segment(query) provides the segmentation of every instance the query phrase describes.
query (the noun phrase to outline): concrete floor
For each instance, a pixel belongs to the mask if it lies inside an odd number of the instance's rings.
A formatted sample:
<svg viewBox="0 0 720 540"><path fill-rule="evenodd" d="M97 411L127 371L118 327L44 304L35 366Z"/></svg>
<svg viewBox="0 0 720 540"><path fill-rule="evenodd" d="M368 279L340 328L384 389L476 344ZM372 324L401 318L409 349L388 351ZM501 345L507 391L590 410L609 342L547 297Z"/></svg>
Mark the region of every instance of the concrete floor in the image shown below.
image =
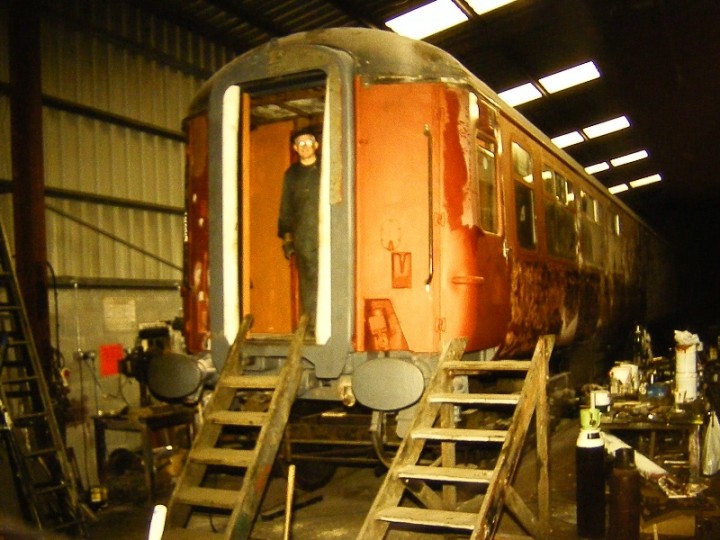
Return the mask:
<svg viewBox="0 0 720 540"><path fill-rule="evenodd" d="M382 480L382 476L375 467L341 467L327 486L313 493L317 501L295 509L292 517L291 540L354 540ZM551 539L556 540L576 539L575 472L575 444L578 432L577 421L565 420L555 431L551 439ZM707 539L720 537L720 518L714 508L720 496L720 478L704 479L711 485L699 500L668 508L667 514L671 519L658 518L658 539L683 538ZM90 525L90 538L100 540L121 540L146 538L152 508L140 501L133 504L111 504L96 513L97 522ZM285 479L277 478L271 482L262 507L262 514L257 521L251 537L257 540L273 540L283 538L285 520L284 515ZM536 508L537 496L534 452L527 452L520 465L514 486L532 510ZM501 525L501 532L522 533L510 516L504 516ZM687 535L688 527L692 528L692 523L702 521L705 531ZM399 533L387 538L421 538L418 534L410 535ZM652 529L640 536L644 539L655 539ZM300 503L308 494L295 496ZM157 502L165 502L166 498L160 497Z"/></svg>

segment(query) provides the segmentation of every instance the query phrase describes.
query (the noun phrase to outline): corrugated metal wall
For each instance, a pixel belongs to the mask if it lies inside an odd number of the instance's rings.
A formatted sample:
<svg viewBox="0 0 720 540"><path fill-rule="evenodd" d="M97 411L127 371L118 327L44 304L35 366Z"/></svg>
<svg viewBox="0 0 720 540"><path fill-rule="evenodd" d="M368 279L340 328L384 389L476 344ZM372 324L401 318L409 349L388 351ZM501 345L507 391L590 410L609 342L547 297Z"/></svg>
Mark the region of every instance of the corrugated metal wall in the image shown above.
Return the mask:
<svg viewBox="0 0 720 540"><path fill-rule="evenodd" d="M58 275L119 280L180 280L184 160L181 123L189 102L203 81L231 57L230 52L123 2L55 0L43 2L42 33L42 71L44 152L48 210L47 221L49 260ZM11 177L9 100L6 91L0 94L0 191L7 193ZM7 6L0 8L0 84L8 85ZM0 201L6 227L11 230L11 206L6 194Z"/></svg>
<svg viewBox="0 0 720 540"><path fill-rule="evenodd" d="M50 189L47 219L49 259L57 275L109 280L179 280L182 253L183 151L180 130L184 112L204 78L228 59L226 51L122 2L56 2L47 2L42 24L42 87L46 102L43 117L46 186ZM84 194L95 195L90 201L82 199Z"/></svg>
<svg viewBox="0 0 720 540"><path fill-rule="evenodd" d="M182 307L177 287L181 278L183 227L184 153L181 122L194 94L205 80L231 58L232 53L166 21L160 20L125 1L89 0L47 0L42 2L41 36L44 160L48 261L52 268L50 301L53 337L61 359L71 370L70 393L74 419L68 427L68 445L74 448L86 488L97 481L91 415L139 405L139 386L136 380L119 375L104 376L98 363L74 362L73 357L78 350L102 351L103 345L118 343L128 350L134 346L139 323L173 319ZM12 242L12 182L8 51L8 4L0 1L0 217ZM108 451L116 447L136 448L137 436L115 433L108 439ZM120 311L127 320L117 321Z"/></svg>

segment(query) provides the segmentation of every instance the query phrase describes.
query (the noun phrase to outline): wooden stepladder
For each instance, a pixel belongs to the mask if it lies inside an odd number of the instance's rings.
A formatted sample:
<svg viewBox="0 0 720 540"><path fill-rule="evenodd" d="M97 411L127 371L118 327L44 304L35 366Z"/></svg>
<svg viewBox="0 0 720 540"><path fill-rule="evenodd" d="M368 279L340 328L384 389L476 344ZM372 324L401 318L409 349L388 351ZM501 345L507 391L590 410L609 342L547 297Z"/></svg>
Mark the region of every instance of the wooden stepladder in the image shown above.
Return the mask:
<svg viewBox="0 0 720 540"><path fill-rule="evenodd" d="M56 419L49 390L38 354L10 255L8 242L0 222L0 444L4 444L14 472L15 487L27 518L41 530L76 537L86 537L82 508L78 496L75 478Z"/></svg>
<svg viewBox="0 0 720 540"><path fill-rule="evenodd" d="M189 538L218 538L243 540L249 537L265 488L270 479L270 475L299 386L302 373L301 348L307 321L302 319L293 340L286 360L278 376L247 375L243 373L242 351L247 333L252 323L251 317L246 317L231 349L213 394L204 412L204 421L195 438L184 468L169 502L164 539ZM249 403L265 403L263 410L250 410Z"/></svg>
<svg viewBox="0 0 720 540"><path fill-rule="evenodd" d="M531 360L505 360L481 361L461 360L466 342L460 339L452 340L444 347L437 370L420 402L414 422L398 451L358 536L358 540L380 540L391 530L441 533L446 531L476 539L494 539L503 510L507 509L526 532L536 539L549 537L548 417L546 389L549 359L554 345L554 336L544 336L538 342ZM538 511L536 517L511 484L534 413L535 419L539 471L538 480ZM483 418L496 418L498 409L515 407L501 429L478 427ZM520 381L515 380L511 391L496 391L506 385L506 378L525 373L520 392L515 391ZM495 388L489 392L482 390L489 380Z"/></svg>

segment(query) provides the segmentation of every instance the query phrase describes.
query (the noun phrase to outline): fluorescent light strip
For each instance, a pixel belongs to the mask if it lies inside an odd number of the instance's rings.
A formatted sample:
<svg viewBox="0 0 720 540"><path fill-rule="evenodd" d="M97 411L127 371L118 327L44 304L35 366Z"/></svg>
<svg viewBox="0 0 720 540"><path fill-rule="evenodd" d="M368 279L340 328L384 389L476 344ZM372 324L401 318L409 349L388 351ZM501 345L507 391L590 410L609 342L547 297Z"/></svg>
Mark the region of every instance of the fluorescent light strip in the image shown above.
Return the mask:
<svg viewBox="0 0 720 540"><path fill-rule="evenodd" d="M649 157L648 156L648 152L645 150L644 150L611 159L610 162L614 167L617 167Z"/></svg>
<svg viewBox="0 0 720 540"><path fill-rule="evenodd" d="M560 148L564 148L583 142L584 140L581 134L577 131L574 131L551 139L554 144Z"/></svg>
<svg viewBox="0 0 720 540"><path fill-rule="evenodd" d="M594 62L590 61L583 64L578 65L539 79L539 82L546 91L552 94L583 83L599 78L600 74Z"/></svg>
<svg viewBox="0 0 720 540"><path fill-rule="evenodd" d="M630 190L629 189L628 185L623 183L609 188L608 189L609 192L614 195L623 192Z"/></svg>
<svg viewBox="0 0 720 540"><path fill-rule="evenodd" d="M636 188L644 186L661 181L662 177L658 174L648 176L629 182L629 183L632 188Z"/></svg>
<svg viewBox="0 0 720 540"><path fill-rule="evenodd" d="M499 93L498 95L511 106L515 106L535 100L543 96L541 93L532 83L526 83L526 84L509 89Z"/></svg>
<svg viewBox="0 0 720 540"><path fill-rule="evenodd" d="M462 23L468 20L468 16L451 0L435 0L435 1L408 12L389 20L384 23L398 34L417 39L421 39Z"/></svg>
<svg viewBox="0 0 720 540"><path fill-rule="evenodd" d="M609 169L610 167L608 163L606 162L602 162L589 166L585 167L585 172L589 174L595 174Z"/></svg>
<svg viewBox="0 0 720 540"><path fill-rule="evenodd" d="M629 122L626 116L621 116L616 118L583 128L583 132L588 138L592 139L617 131L627 128L630 126Z"/></svg>
<svg viewBox="0 0 720 540"><path fill-rule="evenodd" d="M489 12L514 2L515 0L467 0L467 4L471 7L476 14L481 15Z"/></svg>

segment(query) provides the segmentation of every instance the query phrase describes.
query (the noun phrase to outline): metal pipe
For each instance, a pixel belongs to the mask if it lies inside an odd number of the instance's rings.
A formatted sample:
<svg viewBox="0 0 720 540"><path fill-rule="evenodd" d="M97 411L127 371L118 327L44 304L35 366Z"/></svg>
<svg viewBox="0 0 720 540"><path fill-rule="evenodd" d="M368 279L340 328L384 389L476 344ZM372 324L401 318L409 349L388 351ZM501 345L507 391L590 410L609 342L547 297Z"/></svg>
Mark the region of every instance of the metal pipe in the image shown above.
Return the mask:
<svg viewBox="0 0 720 540"><path fill-rule="evenodd" d="M434 255L433 213L433 170L432 135L429 124L424 124L424 134L427 139L428 159L428 168L427 172L428 178L428 277L425 284L428 290L433 279L434 269L434 265L433 261Z"/></svg>

